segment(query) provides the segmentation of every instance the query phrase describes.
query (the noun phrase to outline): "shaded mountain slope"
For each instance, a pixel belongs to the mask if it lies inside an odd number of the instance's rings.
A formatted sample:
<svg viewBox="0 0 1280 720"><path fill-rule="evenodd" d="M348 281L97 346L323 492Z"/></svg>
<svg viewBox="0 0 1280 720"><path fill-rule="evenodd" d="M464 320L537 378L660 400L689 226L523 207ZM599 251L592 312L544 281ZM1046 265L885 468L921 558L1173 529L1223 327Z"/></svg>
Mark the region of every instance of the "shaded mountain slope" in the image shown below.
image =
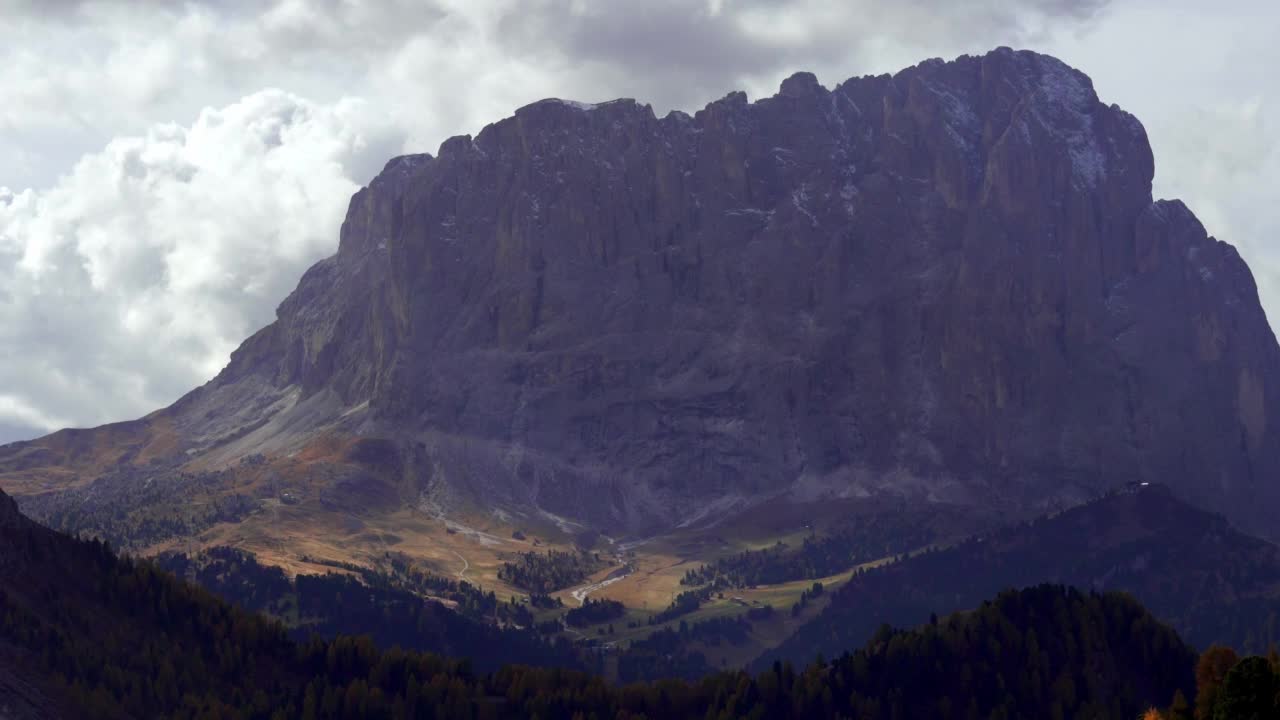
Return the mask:
<svg viewBox="0 0 1280 720"><path fill-rule="evenodd" d="M1099 101L1087 76L1050 57L1002 48L980 57L928 61L890 76L853 78L828 91L806 72L787 78L777 95L751 103L735 92L697 112L657 118L649 107L627 99L593 106L550 100L529 105L475 135L450 138L436 154L399 157L351 201L336 254L309 269L270 325L246 340L221 374L171 407L133 424L61 434L0 449L0 485L26 497L46 493L41 518L88 497L56 491L111 475L127 486L169 482L176 469L216 472L261 454L269 466L302 456L328 484L318 499L369 510L421 502L538 508L613 531L652 532L774 499L890 493L974 504L1024 516L1071 504L1134 479L1157 480L1252 531L1274 536L1280 501L1280 355L1248 269L1232 247L1210 237L1185 205L1152 199L1153 156L1136 118Z"/></svg>
<svg viewBox="0 0 1280 720"><path fill-rule="evenodd" d="M1192 694L1194 652L1132 599L1119 594L1087 595L1073 589L1046 585L1006 592L974 609L906 632L881 631L862 649L832 663L831 695L851 690L846 716L891 718L972 717L1036 718L1136 717L1148 707L1167 703L1177 691Z"/></svg>
<svg viewBox="0 0 1280 720"><path fill-rule="evenodd" d="M1116 590L1131 593L1163 621L1201 648L1217 642L1261 653L1280 640L1280 547L1237 531L1223 517L1196 509L1176 499L1166 487L1138 487L1041 519L970 539L950 548L920 554L884 567L858 573L834 595L829 607L786 642L757 663L763 668L775 656L805 661L820 651L828 656L867 641L882 623L907 627L925 621L930 616L973 607L1002 589L1050 582L1100 590Z"/></svg>

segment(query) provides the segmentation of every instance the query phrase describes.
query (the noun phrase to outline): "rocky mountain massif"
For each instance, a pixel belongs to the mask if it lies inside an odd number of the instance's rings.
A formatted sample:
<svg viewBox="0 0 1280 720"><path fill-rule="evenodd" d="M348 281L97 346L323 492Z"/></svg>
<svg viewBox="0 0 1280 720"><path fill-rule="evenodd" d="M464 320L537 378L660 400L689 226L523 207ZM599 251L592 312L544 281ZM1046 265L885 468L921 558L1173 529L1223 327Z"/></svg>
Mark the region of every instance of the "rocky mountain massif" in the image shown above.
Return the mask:
<svg viewBox="0 0 1280 720"><path fill-rule="evenodd" d="M328 484L323 497L355 508L435 502L538 509L616 532L644 533L708 519L773 498L804 500L889 493L979 505L1024 515L1073 503L1133 480L1157 480L1247 529L1273 537L1280 503L1280 356L1246 265L1231 246L1212 239L1184 204L1152 199L1153 156L1136 118L1099 101L1088 78L1051 57L1001 48L984 56L925 62L891 76L853 78L828 91L806 72L787 78L776 96L752 102L735 92L695 113L655 117L650 107L625 99L593 106L547 99L429 154L397 158L351 201L337 254L310 268L271 324L244 342L221 374L168 408L133 423L62 433L0 449L0 485L29 501L106 477L166 478L299 461Z"/></svg>

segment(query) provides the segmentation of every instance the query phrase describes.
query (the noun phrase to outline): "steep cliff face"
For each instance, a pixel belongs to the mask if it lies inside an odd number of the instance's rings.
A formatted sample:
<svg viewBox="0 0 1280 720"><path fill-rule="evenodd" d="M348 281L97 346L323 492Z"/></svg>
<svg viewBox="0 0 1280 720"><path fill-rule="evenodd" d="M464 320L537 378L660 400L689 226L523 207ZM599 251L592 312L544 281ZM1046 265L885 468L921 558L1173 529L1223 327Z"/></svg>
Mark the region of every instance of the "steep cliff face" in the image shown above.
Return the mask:
<svg viewBox="0 0 1280 720"><path fill-rule="evenodd" d="M399 157L352 200L337 254L309 270L271 324L244 343L222 375L147 421L173 433L175 451L213 466L251 453L288 454L322 433L366 437L359 462L395 482L406 501L423 494L538 507L587 522L639 530L670 526L774 497L800 498L892 492L1031 512L1132 480L1158 480L1252 530L1274 534L1266 520L1280 508L1280 357L1247 268L1232 247L1211 238L1182 203L1152 200L1153 159L1143 128L1133 116L1099 101L1088 78L1051 57L1001 49L981 57L926 62L892 76L854 78L828 91L806 72L787 79L776 96L751 103L735 92L695 113L658 117L630 99L591 106L556 100L537 102L478 133L445 141L437 155Z"/></svg>

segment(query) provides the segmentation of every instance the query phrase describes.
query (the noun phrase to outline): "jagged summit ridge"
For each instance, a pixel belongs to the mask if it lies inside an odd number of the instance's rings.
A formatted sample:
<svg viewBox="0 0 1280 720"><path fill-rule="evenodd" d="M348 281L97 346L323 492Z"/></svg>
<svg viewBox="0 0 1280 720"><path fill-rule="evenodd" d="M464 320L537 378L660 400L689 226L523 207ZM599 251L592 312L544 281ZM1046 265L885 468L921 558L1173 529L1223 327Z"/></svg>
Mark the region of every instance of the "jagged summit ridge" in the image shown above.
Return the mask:
<svg viewBox="0 0 1280 720"><path fill-rule="evenodd" d="M412 503L421 498L540 508L589 524L641 531L711 518L770 498L797 501L885 493L985 504L1023 513L1074 501L1134 479L1155 479L1255 530L1280 506L1275 480L1280 450L1275 424L1277 352L1248 270L1229 246L1211 239L1180 203L1152 202L1153 158L1144 130L1134 116L1099 101L1088 77L1051 57L1003 48L983 56L925 62L891 76L853 78L828 91L808 72L792 75L771 98L732 93L689 116L622 99L589 107L543 100L470 136L450 137L435 154L399 157L352 200L336 255L310 269L271 324L244 343L221 375L162 414L182 439L182 451L216 467L252 453L287 457L332 434L384 443L352 465Z"/></svg>

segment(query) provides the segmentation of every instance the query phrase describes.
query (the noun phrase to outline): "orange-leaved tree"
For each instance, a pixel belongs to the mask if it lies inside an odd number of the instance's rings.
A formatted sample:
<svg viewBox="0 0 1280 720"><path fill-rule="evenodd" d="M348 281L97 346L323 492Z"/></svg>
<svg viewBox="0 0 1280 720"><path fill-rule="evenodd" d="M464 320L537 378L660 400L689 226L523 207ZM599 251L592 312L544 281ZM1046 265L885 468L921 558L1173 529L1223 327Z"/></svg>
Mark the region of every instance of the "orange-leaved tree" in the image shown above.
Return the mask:
<svg viewBox="0 0 1280 720"><path fill-rule="evenodd" d="M1196 669L1196 682L1197 686L1195 720L1212 720L1215 705L1226 675L1239 661L1238 655L1231 648L1212 645L1200 656Z"/></svg>

